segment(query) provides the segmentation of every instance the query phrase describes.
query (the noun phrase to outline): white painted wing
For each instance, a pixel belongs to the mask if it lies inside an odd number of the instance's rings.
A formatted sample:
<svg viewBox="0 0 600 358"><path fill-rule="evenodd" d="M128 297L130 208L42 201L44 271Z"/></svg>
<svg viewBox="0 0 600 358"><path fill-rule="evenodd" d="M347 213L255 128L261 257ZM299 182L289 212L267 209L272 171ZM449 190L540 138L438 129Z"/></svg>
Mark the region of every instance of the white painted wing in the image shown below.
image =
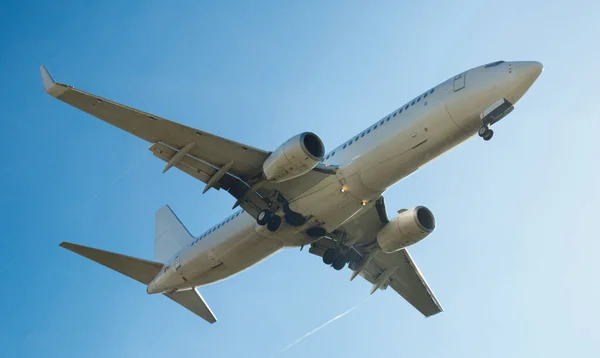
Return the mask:
<svg viewBox="0 0 600 358"><path fill-rule="evenodd" d="M390 282L381 288L390 287L400 295L420 312L427 317L440 313L443 309L407 250L404 249L394 253L389 254L379 251L376 255L371 264L366 267L360 275L371 283L375 284L380 273L387 269L396 267L394 272L390 277Z"/></svg>
<svg viewBox="0 0 600 358"><path fill-rule="evenodd" d="M326 168L319 166L303 176L283 183L267 183L252 193L248 191L253 183L260 179L263 163L271 153L168 120L161 117L132 108L55 81L43 65L41 71L44 87L47 93L54 97L102 120L152 143L150 149L154 155L167 163L166 170L173 166L206 184L205 191L212 188L225 190L238 200L241 207L254 217L263 209L267 208L267 203L264 198L277 192L290 200L317 183L326 176L335 173L335 168ZM222 167L224 172L217 174Z"/></svg>
<svg viewBox="0 0 600 358"><path fill-rule="evenodd" d="M211 166L219 168L234 160L234 163L228 171L234 175L243 178L249 178L260 173L264 160L268 157L269 153L265 151L180 124L152 114L141 111L83 91L64 84L55 82L45 67L41 66L41 71L44 87L47 93L54 97L102 120L152 143L161 143L166 146L179 150L191 143L195 143L188 154L207 163ZM206 166L198 165L198 170L203 172ZM161 160L168 158L168 154L162 154ZM154 145L151 150L156 154Z"/></svg>
<svg viewBox="0 0 600 358"><path fill-rule="evenodd" d="M384 278L386 273L393 272L389 278L378 288L385 289L389 286L426 317L442 312L442 308L417 266L406 249L391 254L387 254L378 250L369 264L362 269L359 275L377 287L380 279ZM353 259L360 263L368 254L375 245L376 235L379 229L385 225L388 220L383 197L380 197L374 204L363 213L341 226L337 231L342 232L346 235L346 239L358 243L351 254ZM311 245L310 252L321 257L325 250L335 245L332 240L322 239Z"/></svg>

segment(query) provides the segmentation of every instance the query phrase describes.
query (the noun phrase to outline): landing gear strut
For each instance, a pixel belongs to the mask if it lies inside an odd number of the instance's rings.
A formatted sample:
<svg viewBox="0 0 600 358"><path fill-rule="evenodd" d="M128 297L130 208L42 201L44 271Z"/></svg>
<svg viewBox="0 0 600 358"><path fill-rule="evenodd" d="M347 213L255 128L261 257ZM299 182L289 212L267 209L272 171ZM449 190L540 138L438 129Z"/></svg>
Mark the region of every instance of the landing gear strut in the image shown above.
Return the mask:
<svg viewBox="0 0 600 358"><path fill-rule="evenodd" d="M513 104L507 100L503 98L502 100L497 102L488 108L489 109L494 108L487 114L481 118L482 122L482 127L478 131L478 135L484 139L485 141L489 141L493 136L494 132L490 128L492 124L494 124L506 116L514 110Z"/></svg>
<svg viewBox="0 0 600 358"><path fill-rule="evenodd" d="M262 226L266 225L269 231L274 232L280 227L282 222L282 218L271 211L267 209L261 211L258 215L256 220L258 225Z"/></svg>

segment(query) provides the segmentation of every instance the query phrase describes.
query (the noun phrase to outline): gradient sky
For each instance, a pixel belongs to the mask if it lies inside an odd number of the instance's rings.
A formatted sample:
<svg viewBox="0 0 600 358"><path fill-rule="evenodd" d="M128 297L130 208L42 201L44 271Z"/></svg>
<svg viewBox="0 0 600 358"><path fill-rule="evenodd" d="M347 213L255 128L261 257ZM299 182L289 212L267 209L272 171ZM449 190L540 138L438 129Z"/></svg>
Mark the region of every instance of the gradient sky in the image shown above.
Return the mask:
<svg viewBox="0 0 600 358"><path fill-rule="evenodd" d="M273 357L475 357L599 357L600 288L598 284L600 241L594 228L600 196L598 163L599 3L595 1L461 1L424 1L408 6L401 2L352 1L222 2L217 5L194 1L60 2L5 2L0 10L0 97L4 160L0 169L3 236L0 242L0 267L3 274L0 302L0 357ZM542 75L509 116L496 125L493 141L472 139L385 192L389 216L404 206L427 205L439 221L435 233L409 250L446 311L427 320L390 289L369 297L370 284L361 279L349 282L350 270L336 272L307 251L287 250L228 280L200 289L220 321L212 326L162 296L148 296L141 284L58 247L65 240L152 260L155 210L168 203L194 235L230 214L234 198L214 190L202 196L203 184L175 169L161 175L164 164L148 151L149 144L44 94L38 67L44 63L56 79L82 89L179 122L270 151L294 134L309 130L319 134L330 149L425 90L470 67L500 60L539 60L546 66ZM289 348L295 340L361 303L359 307Z"/></svg>

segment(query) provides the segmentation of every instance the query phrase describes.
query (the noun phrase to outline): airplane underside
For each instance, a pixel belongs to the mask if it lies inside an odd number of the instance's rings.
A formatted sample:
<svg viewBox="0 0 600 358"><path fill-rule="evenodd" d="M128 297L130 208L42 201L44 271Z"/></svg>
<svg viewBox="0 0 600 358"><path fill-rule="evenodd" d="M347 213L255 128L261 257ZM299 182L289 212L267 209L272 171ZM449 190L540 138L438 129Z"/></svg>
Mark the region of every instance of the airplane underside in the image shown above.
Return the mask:
<svg viewBox="0 0 600 358"><path fill-rule="evenodd" d="M156 212L155 260L150 261L69 243L61 243L64 247L145 284L148 294L161 293L213 324L217 319L195 287L217 282L249 268L285 247L309 247L308 252L322 258L323 262L339 271L347 265L353 272L350 279L360 276L372 284L371 293L390 287L426 317L442 312L442 308L407 249L430 235L436 227L435 217L428 208L421 206L398 210L394 217L388 218L382 194L389 187L477 133L487 142L493 135L492 126L511 112L518 101L542 72L542 64L534 61L498 61L467 70L422 93L327 153L321 139L311 131L292 136L273 151L267 151L230 140L141 111L55 81L43 65L41 69L44 88L49 95L151 143L150 152L166 163L163 173L174 167L204 183L204 193L211 189L224 190L236 199L235 207L242 207L197 237L191 235L167 205Z"/></svg>

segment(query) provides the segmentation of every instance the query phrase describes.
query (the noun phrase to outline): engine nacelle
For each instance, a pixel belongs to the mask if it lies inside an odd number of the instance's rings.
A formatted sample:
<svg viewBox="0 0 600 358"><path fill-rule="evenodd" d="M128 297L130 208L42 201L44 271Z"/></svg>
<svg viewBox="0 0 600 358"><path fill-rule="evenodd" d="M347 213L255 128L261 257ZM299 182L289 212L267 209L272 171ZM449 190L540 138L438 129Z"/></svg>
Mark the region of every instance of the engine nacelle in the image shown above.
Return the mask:
<svg viewBox="0 0 600 358"><path fill-rule="evenodd" d="M280 146L267 158L263 164L263 172L266 179L271 182L282 182L302 175L313 169L322 159L325 153L323 142L316 134L309 132L304 132L293 137L285 142Z"/></svg>
<svg viewBox="0 0 600 358"><path fill-rule="evenodd" d="M388 222L377 234L377 242L382 251L388 253L392 253L416 243L428 236L435 228L435 218L429 209L423 206L419 206L414 208L403 211L396 217Z"/></svg>

